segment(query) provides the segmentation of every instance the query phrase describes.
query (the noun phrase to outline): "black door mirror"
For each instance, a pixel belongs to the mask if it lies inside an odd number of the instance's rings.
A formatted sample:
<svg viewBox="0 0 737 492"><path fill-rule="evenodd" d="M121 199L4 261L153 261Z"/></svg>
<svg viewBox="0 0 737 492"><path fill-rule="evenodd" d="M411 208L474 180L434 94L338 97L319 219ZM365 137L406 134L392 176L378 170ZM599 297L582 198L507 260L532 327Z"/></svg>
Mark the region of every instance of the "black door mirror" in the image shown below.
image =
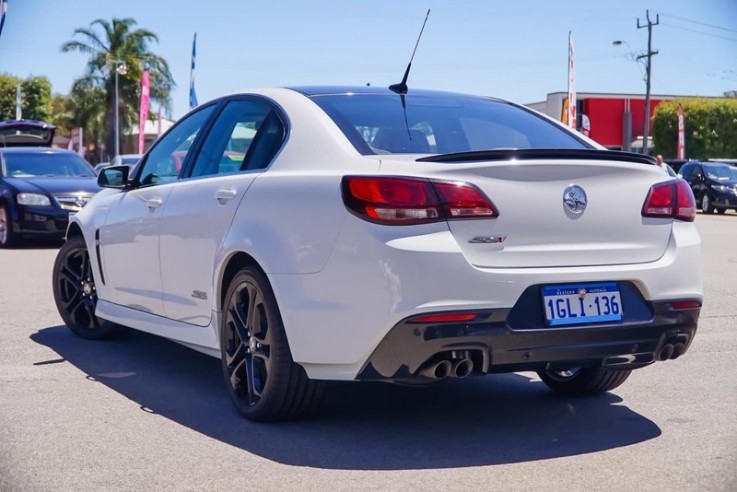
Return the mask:
<svg viewBox="0 0 737 492"><path fill-rule="evenodd" d="M126 165L120 165L116 166L111 166L101 169L97 182L98 186L105 188L109 188L124 189L128 187L129 181L129 176L130 167Z"/></svg>

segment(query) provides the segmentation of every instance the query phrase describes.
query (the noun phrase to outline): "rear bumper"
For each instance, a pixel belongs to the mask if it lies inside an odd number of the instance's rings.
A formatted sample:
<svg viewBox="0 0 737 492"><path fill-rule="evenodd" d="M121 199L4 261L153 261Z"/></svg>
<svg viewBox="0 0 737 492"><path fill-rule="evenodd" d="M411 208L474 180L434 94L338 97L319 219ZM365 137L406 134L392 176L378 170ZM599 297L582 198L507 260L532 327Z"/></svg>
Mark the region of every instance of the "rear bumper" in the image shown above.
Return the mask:
<svg viewBox="0 0 737 492"><path fill-rule="evenodd" d="M394 326L378 346L360 371L357 380L401 380L416 379L424 365L441 359L469 358L473 361L474 373L484 373L541 370L547 367L606 367L632 369L648 365L658 360L679 357L688 349L696 331L700 308L674 309L670 302L647 303L652 315L649 320L628 321L612 324L558 328L549 327L535 328L516 326L509 310L490 310L479 312L474 322L435 324L413 323L411 317Z"/></svg>

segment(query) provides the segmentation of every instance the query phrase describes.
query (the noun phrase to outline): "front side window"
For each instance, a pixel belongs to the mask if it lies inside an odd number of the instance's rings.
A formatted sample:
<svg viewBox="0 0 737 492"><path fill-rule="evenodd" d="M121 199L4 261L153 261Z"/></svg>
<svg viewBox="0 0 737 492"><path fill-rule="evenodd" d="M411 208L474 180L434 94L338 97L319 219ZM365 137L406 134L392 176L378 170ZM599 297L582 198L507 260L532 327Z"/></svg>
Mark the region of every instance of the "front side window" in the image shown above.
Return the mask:
<svg viewBox="0 0 737 492"><path fill-rule="evenodd" d="M426 154L440 154L475 151L509 149L586 149L591 147L581 139L532 112L505 102L472 96L415 94L410 93L405 96L381 94L364 94L316 95L311 97L337 124L361 154L419 153Z"/></svg>
<svg viewBox="0 0 737 492"><path fill-rule="evenodd" d="M680 173L683 178L686 179L691 178L695 173L695 166L686 164L680 169Z"/></svg>
<svg viewBox="0 0 737 492"><path fill-rule="evenodd" d="M201 109L182 120L154 145L147 155L138 178L139 183L143 186L147 186L170 182L176 180L183 165L190 149L194 142L196 137L208 120L215 108L214 104Z"/></svg>

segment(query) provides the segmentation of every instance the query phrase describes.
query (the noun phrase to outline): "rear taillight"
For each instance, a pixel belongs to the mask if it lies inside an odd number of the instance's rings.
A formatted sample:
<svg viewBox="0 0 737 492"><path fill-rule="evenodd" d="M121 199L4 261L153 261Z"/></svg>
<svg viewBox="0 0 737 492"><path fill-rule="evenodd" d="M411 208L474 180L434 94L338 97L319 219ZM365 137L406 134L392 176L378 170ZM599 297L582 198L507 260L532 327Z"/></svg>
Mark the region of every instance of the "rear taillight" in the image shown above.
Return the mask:
<svg viewBox="0 0 737 492"><path fill-rule="evenodd" d="M687 182L681 179L655 184L651 187L642 209L642 216L647 217L674 218L680 220L691 222L695 220L696 210L695 200L691 189Z"/></svg>
<svg viewBox="0 0 737 492"><path fill-rule="evenodd" d="M674 301L670 303L671 309L676 310L684 310L700 308L702 305L701 301L689 300L684 300L680 301Z"/></svg>
<svg viewBox="0 0 737 492"><path fill-rule="evenodd" d="M342 181L343 201L348 209L363 219L384 224L413 224L433 222L450 219L479 218L491 218L499 216L491 202L477 187L467 183L436 181L427 179L400 177L345 176Z"/></svg>

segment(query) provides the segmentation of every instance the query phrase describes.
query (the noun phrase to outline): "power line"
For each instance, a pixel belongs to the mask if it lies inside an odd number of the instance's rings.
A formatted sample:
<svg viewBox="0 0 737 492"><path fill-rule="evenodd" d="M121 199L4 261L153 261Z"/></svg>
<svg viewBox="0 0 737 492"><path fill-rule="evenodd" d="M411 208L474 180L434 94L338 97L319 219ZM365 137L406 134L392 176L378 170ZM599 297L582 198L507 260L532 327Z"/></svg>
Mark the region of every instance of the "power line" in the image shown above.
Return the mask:
<svg viewBox="0 0 737 492"><path fill-rule="evenodd" d="M733 33L737 33L737 30L727 28L693 20L691 19L681 17L670 14L665 13L661 13L664 17L668 17L682 21L700 25Z"/></svg>
<svg viewBox="0 0 737 492"><path fill-rule="evenodd" d="M672 28L690 32L699 34L712 37L723 39L734 42L737 42L737 39L719 35L688 28L667 23L663 23L663 25Z"/></svg>

